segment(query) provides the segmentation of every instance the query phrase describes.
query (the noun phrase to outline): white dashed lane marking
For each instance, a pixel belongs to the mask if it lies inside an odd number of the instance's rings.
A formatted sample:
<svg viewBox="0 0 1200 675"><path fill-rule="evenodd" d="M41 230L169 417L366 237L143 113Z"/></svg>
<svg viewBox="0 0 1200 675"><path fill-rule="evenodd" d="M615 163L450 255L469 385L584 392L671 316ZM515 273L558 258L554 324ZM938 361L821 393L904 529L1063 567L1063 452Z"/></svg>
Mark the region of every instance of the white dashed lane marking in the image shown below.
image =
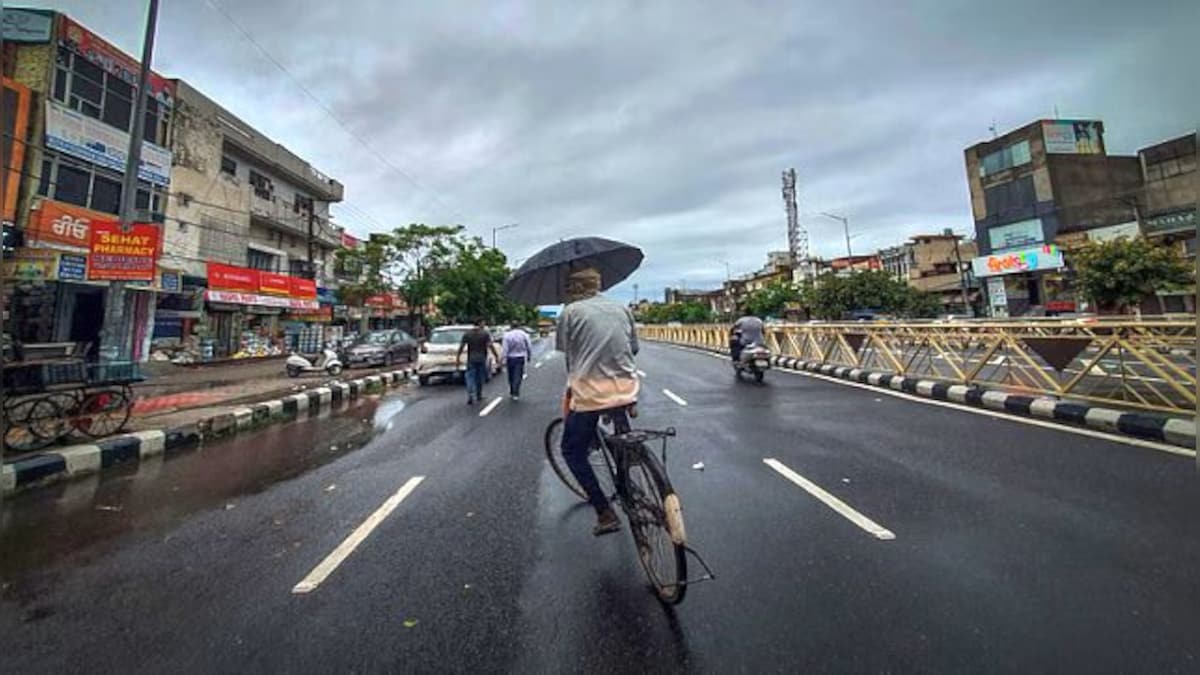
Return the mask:
<svg viewBox="0 0 1200 675"><path fill-rule="evenodd" d="M355 550L392 511L424 480L424 476L416 476L411 478L348 536L341 544L315 567L307 576L292 589L292 594L306 594L315 590Z"/></svg>
<svg viewBox="0 0 1200 675"><path fill-rule="evenodd" d="M484 417L491 413L500 403L504 398L497 396L484 408L479 412L479 417Z"/></svg>
<svg viewBox="0 0 1200 675"><path fill-rule="evenodd" d="M890 540L895 539L895 534L857 511L836 497L789 468L774 458L764 458L764 463L793 483L797 485L839 514L876 538L882 540Z"/></svg>
<svg viewBox="0 0 1200 675"><path fill-rule="evenodd" d="M682 398L670 390L668 389L662 389L663 394L681 406L688 406L687 402Z"/></svg>

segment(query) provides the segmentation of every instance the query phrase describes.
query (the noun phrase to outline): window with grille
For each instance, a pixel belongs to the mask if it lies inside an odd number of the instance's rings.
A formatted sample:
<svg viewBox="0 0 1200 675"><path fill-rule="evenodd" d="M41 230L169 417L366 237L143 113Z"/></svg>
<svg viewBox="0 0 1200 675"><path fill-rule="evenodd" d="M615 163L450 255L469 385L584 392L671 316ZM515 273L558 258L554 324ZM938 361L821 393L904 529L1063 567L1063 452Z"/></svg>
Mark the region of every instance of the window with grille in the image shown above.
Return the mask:
<svg viewBox="0 0 1200 675"><path fill-rule="evenodd" d="M66 47L60 47L57 52L52 98L83 114L100 120L109 125L127 132L131 131L134 105L134 86L120 78L107 72ZM143 139L164 146L170 115L170 109L151 97L147 102Z"/></svg>

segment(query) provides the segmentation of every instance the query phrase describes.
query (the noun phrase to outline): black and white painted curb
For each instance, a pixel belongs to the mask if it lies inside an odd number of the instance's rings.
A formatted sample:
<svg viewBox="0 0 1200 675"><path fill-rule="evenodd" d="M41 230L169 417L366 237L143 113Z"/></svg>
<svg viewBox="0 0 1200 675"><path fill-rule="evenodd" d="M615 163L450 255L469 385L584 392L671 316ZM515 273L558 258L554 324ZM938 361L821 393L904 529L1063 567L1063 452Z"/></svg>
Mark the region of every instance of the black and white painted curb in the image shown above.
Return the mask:
<svg viewBox="0 0 1200 675"><path fill-rule="evenodd" d="M893 390L917 396L1089 428L1101 431L1161 442L1191 450L1196 449L1196 426L1194 420L1147 413L1130 412L1049 398L992 391L974 385L957 385L810 361L788 356L774 356L771 361L775 367L811 373ZM702 349L710 352L728 354L727 350Z"/></svg>
<svg viewBox="0 0 1200 675"><path fill-rule="evenodd" d="M99 440L94 443L57 448L5 463L2 469L0 488L5 495L34 486L88 476L114 465L160 455L168 455L195 447L205 440L225 437L247 430L313 413L337 403L408 381L411 370L400 370L370 376L345 382L337 381L282 398L236 408L228 412L175 428L128 433Z"/></svg>

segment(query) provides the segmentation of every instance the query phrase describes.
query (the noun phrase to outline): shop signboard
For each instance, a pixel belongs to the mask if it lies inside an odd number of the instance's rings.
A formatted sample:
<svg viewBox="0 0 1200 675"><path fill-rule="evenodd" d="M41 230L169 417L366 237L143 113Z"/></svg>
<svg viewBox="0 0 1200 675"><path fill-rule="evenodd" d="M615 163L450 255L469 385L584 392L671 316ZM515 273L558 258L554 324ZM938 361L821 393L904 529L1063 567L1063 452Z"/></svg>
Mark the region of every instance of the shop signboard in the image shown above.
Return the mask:
<svg viewBox="0 0 1200 675"><path fill-rule="evenodd" d="M1033 219L992 227L988 229L989 244L993 252L997 252L1033 246L1044 242L1044 231L1041 219Z"/></svg>
<svg viewBox="0 0 1200 675"><path fill-rule="evenodd" d="M182 274L178 271L167 271L165 270L160 273L160 285L162 290L166 292L182 292Z"/></svg>
<svg viewBox="0 0 1200 675"><path fill-rule="evenodd" d="M83 255L64 253L60 253L58 263L58 279L61 281L84 281L87 277L87 257Z"/></svg>
<svg viewBox="0 0 1200 675"><path fill-rule="evenodd" d="M159 247L160 231L158 225L151 223L132 223L127 232L115 221L92 223L90 234L90 249L87 275L89 280L154 281Z"/></svg>
<svg viewBox="0 0 1200 675"><path fill-rule="evenodd" d="M3 272L6 277L21 281L42 281L55 280L58 262L58 255L56 251L31 248L19 248L12 252L12 257L4 261Z"/></svg>
<svg viewBox="0 0 1200 675"><path fill-rule="evenodd" d="M114 216L93 211L81 207L52 200L43 199L32 213L26 231L26 241L36 247L49 248L63 248L73 251L87 251L90 247L90 234L93 223L106 223L119 226L119 222Z"/></svg>
<svg viewBox="0 0 1200 675"><path fill-rule="evenodd" d="M2 33L4 42L25 43L48 43L51 38L54 15L52 11L20 8L4 8L2 15Z"/></svg>
<svg viewBox="0 0 1200 675"><path fill-rule="evenodd" d="M384 293L370 296L364 299L364 305L368 307L381 308L390 308L392 305L392 295Z"/></svg>
<svg viewBox="0 0 1200 675"><path fill-rule="evenodd" d="M316 299L293 298L234 291L218 290L209 289L205 293L205 298L211 302L247 306L257 306L305 311L317 311L320 306Z"/></svg>
<svg viewBox="0 0 1200 675"><path fill-rule="evenodd" d="M317 296L319 301L323 304L333 305L337 304L337 295L335 290L328 288L319 286L317 289Z"/></svg>
<svg viewBox="0 0 1200 675"><path fill-rule="evenodd" d="M975 258L972 262L972 270L977 279L1008 274L1059 269L1064 266L1062 253L1056 245L1050 244L1044 246L1000 253Z"/></svg>
<svg viewBox="0 0 1200 675"><path fill-rule="evenodd" d="M1144 231L1148 234L1159 235L1190 231L1195 231L1197 226L1197 212L1194 208L1146 218L1143 223Z"/></svg>
<svg viewBox="0 0 1200 675"><path fill-rule="evenodd" d="M208 285L209 289L218 290L240 291L252 293L257 293L260 287L259 280L259 274L257 270L211 262L207 262L207 269Z"/></svg>
<svg viewBox="0 0 1200 675"><path fill-rule="evenodd" d="M112 170L124 173L129 137L127 132L71 109L51 100L46 100L46 143L48 147ZM143 142L138 177L153 184L163 186L169 185L172 160L172 153L165 148L149 142Z"/></svg>
<svg viewBox="0 0 1200 675"><path fill-rule="evenodd" d="M1043 137L1046 154L1103 154L1101 127L1099 123L1092 121L1048 120L1042 122Z"/></svg>
<svg viewBox="0 0 1200 675"><path fill-rule="evenodd" d="M87 60L113 76L117 77L133 87L137 86L140 69L139 62L67 16L61 14L59 30L59 42L81 55ZM152 71L149 74L148 92L158 102L171 105L175 96L175 83Z"/></svg>
<svg viewBox="0 0 1200 675"><path fill-rule="evenodd" d="M1140 231L1137 221L1099 228L1087 231L1087 236L1090 241L1099 242L1105 242L1121 238L1130 239L1138 238Z"/></svg>
<svg viewBox="0 0 1200 675"><path fill-rule="evenodd" d="M1008 302L1006 292L1004 279L1000 277L987 278L987 286L989 301L989 305L993 307L1007 307Z"/></svg>
<svg viewBox="0 0 1200 675"><path fill-rule="evenodd" d="M317 297L317 287L313 280L293 276L288 278L290 283L290 295L295 298L310 298L315 300Z"/></svg>
<svg viewBox="0 0 1200 675"><path fill-rule="evenodd" d="M3 134L1 147L3 151L0 155L0 163L5 168L2 174L5 185L5 198L2 210L2 218L5 223L15 223L17 199L25 159L26 145L23 141L26 139L30 113L31 92L27 87L5 77L2 78L3 90L2 110L0 110L0 130ZM5 21L13 10L6 10L4 14Z"/></svg>
<svg viewBox="0 0 1200 675"><path fill-rule="evenodd" d="M273 272L261 271L258 273L259 279L259 290L264 293L283 295L289 295L291 292L290 276Z"/></svg>
<svg viewBox="0 0 1200 675"><path fill-rule="evenodd" d="M287 315L287 320L310 323L331 323L333 319L333 305L321 305L318 310L312 311L298 311L290 310Z"/></svg>

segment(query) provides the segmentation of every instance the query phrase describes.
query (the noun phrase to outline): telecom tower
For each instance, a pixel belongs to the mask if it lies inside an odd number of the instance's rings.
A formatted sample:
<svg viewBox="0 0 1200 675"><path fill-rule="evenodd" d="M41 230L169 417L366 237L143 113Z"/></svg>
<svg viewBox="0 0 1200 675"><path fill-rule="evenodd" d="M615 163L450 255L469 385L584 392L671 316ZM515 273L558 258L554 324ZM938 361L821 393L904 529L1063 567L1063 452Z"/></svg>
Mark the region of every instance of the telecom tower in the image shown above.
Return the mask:
<svg viewBox="0 0 1200 675"><path fill-rule="evenodd" d="M807 231L800 226L798 215L798 209L796 201L796 173L794 168L782 173L782 195L787 216L788 238L789 253L794 269L800 270L803 275L807 276L809 257L809 240Z"/></svg>

